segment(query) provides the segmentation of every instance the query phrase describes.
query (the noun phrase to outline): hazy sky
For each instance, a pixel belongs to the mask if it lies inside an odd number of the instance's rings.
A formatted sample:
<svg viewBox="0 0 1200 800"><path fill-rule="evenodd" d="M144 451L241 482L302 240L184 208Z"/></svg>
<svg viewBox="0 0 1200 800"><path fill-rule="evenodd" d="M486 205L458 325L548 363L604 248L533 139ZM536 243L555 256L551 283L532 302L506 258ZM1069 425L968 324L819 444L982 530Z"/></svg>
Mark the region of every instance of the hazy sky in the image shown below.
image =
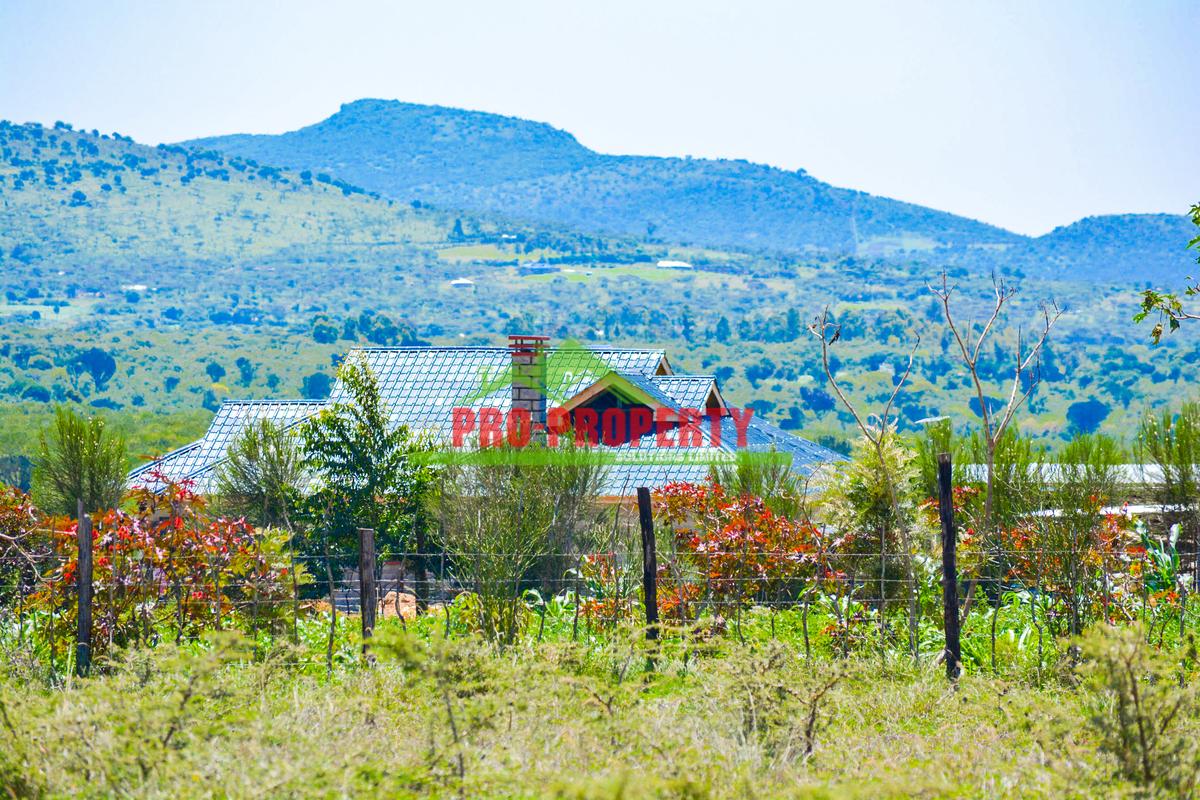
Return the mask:
<svg viewBox="0 0 1200 800"><path fill-rule="evenodd" d="M573 133L586 145L602 152L742 158L807 171L825 181L952 211L1028 233L1040 233L1092 213L1182 211L1200 200L1200 2L1009 2L887 3L620 0L313 2L55 2L51 0L0 0L0 118L116 130L148 144L230 132L281 132L318 121L351 99L378 97L479 109L545 121Z"/></svg>

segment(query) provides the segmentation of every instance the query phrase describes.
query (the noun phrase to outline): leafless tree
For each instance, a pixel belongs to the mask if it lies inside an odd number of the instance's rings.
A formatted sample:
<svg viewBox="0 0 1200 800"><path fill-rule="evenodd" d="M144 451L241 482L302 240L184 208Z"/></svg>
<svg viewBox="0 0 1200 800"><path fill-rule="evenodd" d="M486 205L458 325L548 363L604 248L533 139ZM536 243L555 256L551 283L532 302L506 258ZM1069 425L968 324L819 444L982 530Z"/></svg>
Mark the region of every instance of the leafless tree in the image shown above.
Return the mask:
<svg viewBox="0 0 1200 800"><path fill-rule="evenodd" d="M902 516L897 476L891 471L885 450L891 437L895 436L892 414L897 397L909 378L920 337L916 337L903 372L897 380L880 414L864 416L856 407L838 381L830 364L830 348L841 338L841 325L833 321L827 305L809 326L810 332L820 341L823 368L828 382L838 399L851 415L859 429L876 454L892 511L891 518L897 525L896 533L904 552L905 581L908 589L909 645L914 659L918 654L918 624L919 618L918 595L915 572L912 562L912 544L911 533ZM887 555L886 548L889 531L885 529L880 538L880 622L881 634L885 632L884 605L886 594Z"/></svg>
<svg viewBox="0 0 1200 800"><path fill-rule="evenodd" d="M986 456L986 484L984 514L985 530L992 532L993 518L995 456L997 445L1017 412L1033 393L1041 379L1041 357L1050 332L1063 313L1053 301L1040 307L1038 334L1030 340L1022 328L1018 327L1012 365L1012 380L1007 400L1001 408L993 409L989 405L978 365L985 346L996 332L997 326L1017 290L992 273L993 299L990 315L981 327L968 320L965 325L956 320L951 302L956 287L950 284L944 271L939 285L929 284L929 289L940 303L945 322L958 347L962 362L969 372L982 421L981 430Z"/></svg>

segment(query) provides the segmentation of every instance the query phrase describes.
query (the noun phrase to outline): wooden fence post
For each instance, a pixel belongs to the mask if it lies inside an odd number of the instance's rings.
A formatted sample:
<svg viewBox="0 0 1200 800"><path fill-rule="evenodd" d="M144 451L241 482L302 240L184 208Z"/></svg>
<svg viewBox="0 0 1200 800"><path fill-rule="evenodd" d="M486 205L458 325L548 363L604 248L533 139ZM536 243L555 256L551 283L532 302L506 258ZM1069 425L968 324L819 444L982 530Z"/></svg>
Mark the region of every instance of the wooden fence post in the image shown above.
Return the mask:
<svg viewBox="0 0 1200 800"><path fill-rule="evenodd" d="M938 470L939 508L942 534L942 557L945 645L944 654L947 678L951 681L957 681L961 671L961 654L956 551L957 537L955 528L953 502L952 463L950 453L942 453L937 456Z"/></svg>
<svg viewBox="0 0 1200 800"><path fill-rule="evenodd" d="M362 628L364 656L368 656L368 641L372 635L375 626L377 603L375 573L376 564L375 545L375 530L368 528L358 528L359 544L359 582L360 596L359 600Z"/></svg>
<svg viewBox="0 0 1200 800"><path fill-rule="evenodd" d="M90 670L92 630L93 562L92 549L92 522L89 515L85 514L83 500L79 498L77 506L77 541L78 545L77 574L77 625L76 648L76 674L81 677L87 676Z"/></svg>
<svg viewBox="0 0 1200 800"><path fill-rule="evenodd" d="M649 489L645 487L639 487L637 491L643 555L643 589L645 613L647 625L647 640L658 640L658 634L657 571L656 547L651 500Z"/></svg>

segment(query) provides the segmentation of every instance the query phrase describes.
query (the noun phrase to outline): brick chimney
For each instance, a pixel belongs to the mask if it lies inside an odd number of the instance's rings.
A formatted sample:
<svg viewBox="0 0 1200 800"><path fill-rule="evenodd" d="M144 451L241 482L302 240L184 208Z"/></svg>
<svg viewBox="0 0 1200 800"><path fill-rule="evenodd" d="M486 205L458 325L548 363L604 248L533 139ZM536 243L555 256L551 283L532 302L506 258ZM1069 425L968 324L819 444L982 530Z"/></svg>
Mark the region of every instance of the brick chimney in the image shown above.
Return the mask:
<svg viewBox="0 0 1200 800"><path fill-rule="evenodd" d="M532 432L535 439L544 436L547 420L547 399L545 393L546 371L546 353L549 336L526 336L514 335L509 337L512 372L512 407L514 411L521 409L529 412L532 423Z"/></svg>

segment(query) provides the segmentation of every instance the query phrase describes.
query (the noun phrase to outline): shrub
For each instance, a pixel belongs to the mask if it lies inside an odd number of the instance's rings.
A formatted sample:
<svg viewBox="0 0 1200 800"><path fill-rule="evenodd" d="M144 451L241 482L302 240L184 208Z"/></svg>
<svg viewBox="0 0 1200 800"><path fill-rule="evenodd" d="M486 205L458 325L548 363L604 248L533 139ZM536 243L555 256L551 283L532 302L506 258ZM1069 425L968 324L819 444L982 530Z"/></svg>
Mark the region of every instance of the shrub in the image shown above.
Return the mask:
<svg viewBox="0 0 1200 800"><path fill-rule="evenodd" d="M554 547L571 543L553 531L569 513L584 514L596 505L599 484L594 464L568 444L564 456L530 464L520 456L532 448L511 448L506 445L488 449L487 458L453 459L438 474L434 506L440 522L441 538L458 578L479 596L480 629L491 640L506 646L515 640L519 632L523 606L522 590L546 573L544 563L557 561Z"/></svg>
<svg viewBox="0 0 1200 800"><path fill-rule="evenodd" d="M1136 626L1122 629L1099 628L1081 642L1089 684L1096 694L1091 706L1090 720L1101 747L1115 757L1122 775L1150 789L1158 789L1176 797L1194 797L1200 770L1200 754L1194 721L1200 706L1194 687L1181 684L1178 661L1155 651L1146 641L1145 632Z"/></svg>
<svg viewBox="0 0 1200 800"><path fill-rule="evenodd" d="M140 642L153 643L167 631L174 631L176 641L222 626L239 616L255 627L278 618L284 608L291 609L292 581L290 559L286 551L286 533L255 529L244 521L212 517L189 483L172 483L162 473L153 473L149 480L160 487L157 492L139 487L129 495L138 512L134 515L115 508L96 515L93 528L93 652L99 657L113 648ZM51 545L59 565L33 599L34 606L57 612L51 618L53 645L65 649L74 638L78 609L76 601L78 573L77 522L52 521Z"/></svg>
<svg viewBox="0 0 1200 800"><path fill-rule="evenodd" d="M763 499L747 493L733 496L712 480L706 484L677 483L668 485L655 495L672 532L672 549L660 568L660 610L665 618L683 621L695 619L697 602L710 599L723 613L732 613L740 624L741 610L753 600L770 601L774 607L785 598L809 600L815 588L839 586L841 575L834 567L836 557L852 539L849 535L837 537L805 520L795 520L772 511Z"/></svg>

